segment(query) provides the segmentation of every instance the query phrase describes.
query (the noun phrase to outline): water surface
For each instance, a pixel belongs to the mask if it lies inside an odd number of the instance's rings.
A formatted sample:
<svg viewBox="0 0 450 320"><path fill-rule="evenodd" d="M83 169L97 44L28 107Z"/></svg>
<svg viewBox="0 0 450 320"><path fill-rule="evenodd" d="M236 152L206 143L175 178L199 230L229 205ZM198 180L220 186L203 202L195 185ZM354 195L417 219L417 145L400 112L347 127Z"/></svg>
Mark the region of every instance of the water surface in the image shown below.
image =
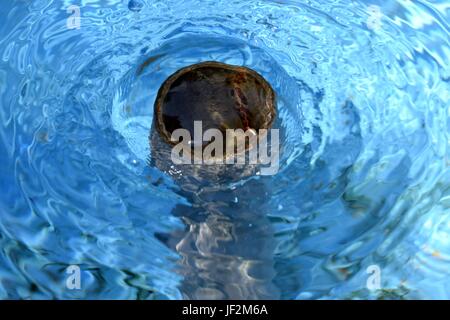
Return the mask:
<svg viewBox="0 0 450 320"><path fill-rule="evenodd" d="M449 150L450 108L450 51L449 38L450 4L446 1L251 1L187 0L77 1L81 16L79 28L73 28L71 1L0 1L0 298L178 299L183 298L278 298L282 299L403 298L450 299L450 154ZM281 129L280 171L274 176L257 176L212 184L200 181L190 193L173 178L180 172L163 171L152 162L152 149L148 139L152 123L153 103L161 83L177 69L209 59L252 68L265 77L277 93L278 114L274 127ZM82 290L68 290L66 269L70 265L80 265ZM368 267L376 265L381 271L381 290L367 290Z"/></svg>

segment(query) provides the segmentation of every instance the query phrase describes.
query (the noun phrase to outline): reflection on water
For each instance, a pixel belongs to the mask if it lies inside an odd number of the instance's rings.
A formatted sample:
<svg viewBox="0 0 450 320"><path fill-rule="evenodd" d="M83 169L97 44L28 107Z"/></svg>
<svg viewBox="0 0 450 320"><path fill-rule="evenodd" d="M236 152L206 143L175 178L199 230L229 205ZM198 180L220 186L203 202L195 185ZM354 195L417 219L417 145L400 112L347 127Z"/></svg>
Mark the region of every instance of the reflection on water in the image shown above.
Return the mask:
<svg viewBox="0 0 450 320"><path fill-rule="evenodd" d="M275 276L274 263L275 238L273 229L267 218L263 215L258 207L247 207L250 203L240 196L239 206L231 205L239 195L239 190L215 193L208 196L208 202L202 205L193 203L191 207L179 205L171 212L176 216L182 219L185 223L185 230L171 235L158 235L161 240L180 254L179 271L184 277L180 289L184 297L192 299L268 299L279 298L279 289L274 285L273 280ZM256 191L265 191L260 189Z"/></svg>

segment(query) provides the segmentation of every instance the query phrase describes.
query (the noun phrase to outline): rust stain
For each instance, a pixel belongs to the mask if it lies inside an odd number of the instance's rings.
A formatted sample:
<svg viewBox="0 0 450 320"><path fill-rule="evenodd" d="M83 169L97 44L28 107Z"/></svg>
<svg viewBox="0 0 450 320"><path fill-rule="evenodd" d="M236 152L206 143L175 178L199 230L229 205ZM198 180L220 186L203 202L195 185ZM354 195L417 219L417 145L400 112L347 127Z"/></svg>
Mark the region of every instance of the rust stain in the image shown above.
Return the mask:
<svg viewBox="0 0 450 320"><path fill-rule="evenodd" d="M160 55L156 55L149 58L140 65L136 72L136 75L139 76L147 66L161 57L165 55L163 54L158 54ZM158 68L160 68L159 65Z"/></svg>
<svg viewBox="0 0 450 320"><path fill-rule="evenodd" d="M247 98L239 86L243 86L247 81L247 75L241 72L236 74L232 77L231 81L233 88L233 95L235 99L236 103L236 108L238 112L244 127L244 131L246 131L250 128L250 124L249 120L250 116L248 106L248 100Z"/></svg>

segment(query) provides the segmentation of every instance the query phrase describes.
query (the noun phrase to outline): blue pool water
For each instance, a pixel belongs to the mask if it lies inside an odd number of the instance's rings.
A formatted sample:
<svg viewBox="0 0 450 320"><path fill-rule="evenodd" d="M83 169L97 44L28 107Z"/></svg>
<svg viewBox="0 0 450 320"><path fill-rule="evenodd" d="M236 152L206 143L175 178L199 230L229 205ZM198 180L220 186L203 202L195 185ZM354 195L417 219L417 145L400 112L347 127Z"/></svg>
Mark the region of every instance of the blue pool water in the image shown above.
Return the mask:
<svg viewBox="0 0 450 320"><path fill-rule="evenodd" d="M0 298L44 299L48 298L139 299L223 298L274 299L417 298L450 299L450 24L450 3L446 1L332 1L262 0L258 1L170 0L94 1L0 0ZM208 59L250 67L265 77L277 93L278 114L274 127L281 129L280 171L274 176L258 175L226 181L196 181L191 185L178 183L172 170L162 170L152 160L152 147L149 142L156 92L166 77L182 67ZM80 266L80 289L67 287L68 266ZM372 276L379 276L380 286L366 286Z"/></svg>

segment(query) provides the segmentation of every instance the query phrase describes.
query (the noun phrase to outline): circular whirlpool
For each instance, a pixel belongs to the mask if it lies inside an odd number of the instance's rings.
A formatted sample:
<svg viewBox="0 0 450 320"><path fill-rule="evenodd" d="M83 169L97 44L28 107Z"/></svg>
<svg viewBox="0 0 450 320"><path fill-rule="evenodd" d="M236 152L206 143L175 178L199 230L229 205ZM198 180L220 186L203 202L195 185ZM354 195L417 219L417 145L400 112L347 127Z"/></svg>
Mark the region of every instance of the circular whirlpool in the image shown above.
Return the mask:
<svg viewBox="0 0 450 320"><path fill-rule="evenodd" d="M447 1L333 1L269 0L251 1L185 0L77 1L77 6L67 1L20 0L3 2L0 17L0 270L0 298L189 299L308 299L329 298L450 299L450 81L450 7ZM279 160L277 172L271 175L254 174L212 181L154 159L159 146L151 143L154 103L161 84L178 70L207 60L251 68L267 80L277 95L277 115L271 127L279 130ZM80 269L82 291L67 289L68 267L76 265Z"/></svg>

